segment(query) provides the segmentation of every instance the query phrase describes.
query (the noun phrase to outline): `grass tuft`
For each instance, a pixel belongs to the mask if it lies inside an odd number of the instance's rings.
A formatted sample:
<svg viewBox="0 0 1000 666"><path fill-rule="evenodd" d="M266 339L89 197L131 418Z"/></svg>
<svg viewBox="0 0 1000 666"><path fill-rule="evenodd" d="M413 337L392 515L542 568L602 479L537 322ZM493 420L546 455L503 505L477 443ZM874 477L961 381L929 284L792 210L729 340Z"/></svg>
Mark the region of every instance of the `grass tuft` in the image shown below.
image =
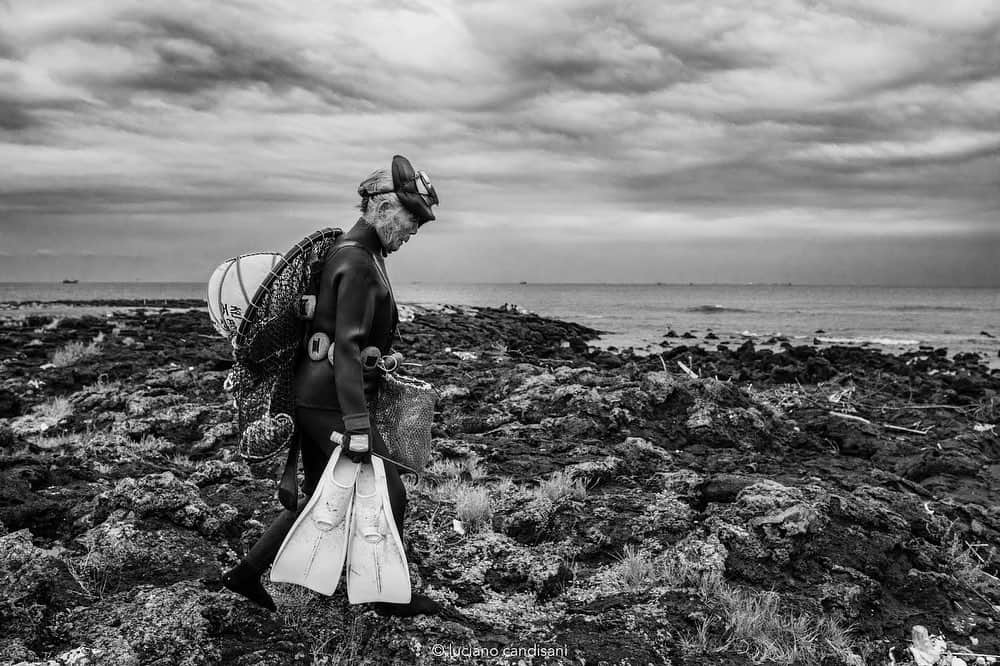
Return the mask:
<svg viewBox="0 0 1000 666"><path fill-rule="evenodd" d="M433 476L439 476L456 479L466 477L474 482L487 476L486 472L480 467L481 459L474 451L465 458L461 460L437 460L428 467L427 472Z"/></svg>
<svg viewBox="0 0 1000 666"><path fill-rule="evenodd" d="M519 493L520 489L514 481L512 477L502 477L491 485L494 495L500 497L513 496Z"/></svg>
<svg viewBox="0 0 1000 666"><path fill-rule="evenodd" d="M835 657L840 663L861 664L860 659L855 651L856 646L850 635L850 628L843 626L838 618L831 616L815 616L809 613L800 613L783 608L781 596L776 592L745 589L730 585L720 580L711 580L705 592L712 606L718 609L718 614L703 622L695 632L683 638L682 643L688 648L703 652L719 652L732 650L747 657L755 664L772 663L783 664L806 663L820 663L828 657Z"/></svg>
<svg viewBox="0 0 1000 666"><path fill-rule="evenodd" d="M575 479L571 473L560 470L540 482L537 489L538 494L549 498L554 504L566 499L583 500L586 496L586 489L582 479Z"/></svg>
<svg viewBox="0 0 1000 666"><path fill-rule="evenodd" d="M488 489L468 486L463 484L456 487L455 492L456 515L466 528L474 529L486 526L492 518L492 508Z"/></svg>
<svg viewBox="0 0 1000 666"><path fill-rule="evenodd" d="M139 551L128 539L109 538L99 535L89 535L81 539L84 543L86 550L83 557L70 559L66 561L68 571L83 592L91 598L102 599L107 595L116 592L121 584L120 577L123 570L134 555Z"/></svg>
<svg viewBox="0 0 1000 666"><path fill-rule="evenodd" d="M64 434L39 438L35 443L36 447L46 450L68 450L80 444L81 438L79 434L73 433Z"/></svg>
<svg viewBox="0 0 1000 666"><path fill-rule="evenodd" d="M630 545L626 545L619 561L622 567L622 581L626 589L630 591L637 591L655 585L657 581L657 568L651 556L645 551L636 549Z"/></svg>
<svg viewBox="0 0 1000 666"><path fill-rule="evenodd" d="M156 456L161 455L174 450L174 444L168 440L148 433L144 433L138 442L128 443L128 447L143 455Z"/></svg>
<svg viewBox="0 0 1000 666"><path fill-rule="evenodd" d="M96 340L88 344L77 341L69 343L55 352L52 358L52 364L57 367L70 367L83 360L97 356L101 353L99 341Z"/></svg>
<svg viewBox="0 0 1000 666"><path fill-rule="evenodd" d="M57 423L63 419L70 417L73 413L73 406L69 399L62 397L54 397L48 401L35 406L34 410L36 414L43 418Z"/></svg>
<svg viewBox="0 0 1000 666"><path fill-rule="evenodd" d="M711 613L700 617L694 631L680 637L679 643L685 651L695 654L734 652L745 656L754 664L820 663L833 656L840 663L858 665L864 663L857 654L857 645L851 636L851 628L843 625L837 616L820 616L788 609L781 595L774 591L758 591L729 584L719 574L702 570L682 557L659 562L648 552L626 545L619 560L623 589L634 592L660 586L683 587L693 586Z"/></svg>

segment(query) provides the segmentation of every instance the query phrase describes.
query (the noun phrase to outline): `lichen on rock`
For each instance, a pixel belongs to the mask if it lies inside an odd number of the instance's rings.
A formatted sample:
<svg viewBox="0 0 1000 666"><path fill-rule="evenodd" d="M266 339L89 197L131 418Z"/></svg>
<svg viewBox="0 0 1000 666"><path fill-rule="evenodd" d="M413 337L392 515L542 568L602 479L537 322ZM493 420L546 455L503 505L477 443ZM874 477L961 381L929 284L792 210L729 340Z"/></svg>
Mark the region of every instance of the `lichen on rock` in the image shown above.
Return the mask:
<svg viewBox="0 0 1000 666"><path fill-rule="evenodd" d="M224 503L211 508L202 500L195 484L179 480L170 472L148 475L137 479L128 477L117 482L113 489L102 493L95 498L92 519L96 525L114 512L134 513L139 520L158 518L195 530L210 537L235 529L238 513L235 508Z"/></svg>

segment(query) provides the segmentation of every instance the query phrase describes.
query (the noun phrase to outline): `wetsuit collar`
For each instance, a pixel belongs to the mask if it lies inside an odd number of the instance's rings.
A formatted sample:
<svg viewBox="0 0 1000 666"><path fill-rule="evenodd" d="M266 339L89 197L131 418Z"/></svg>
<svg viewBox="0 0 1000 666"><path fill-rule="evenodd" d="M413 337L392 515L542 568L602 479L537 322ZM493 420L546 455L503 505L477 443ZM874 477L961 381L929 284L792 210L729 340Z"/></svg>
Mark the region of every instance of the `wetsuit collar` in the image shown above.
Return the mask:
<svg viewBox="0 0 1000 666"><path fill-rule="evenodd" d="M354 226L344 237L359 242L372 252L384 258L387 254L374 227L366 222L362 216Z"/></svg>

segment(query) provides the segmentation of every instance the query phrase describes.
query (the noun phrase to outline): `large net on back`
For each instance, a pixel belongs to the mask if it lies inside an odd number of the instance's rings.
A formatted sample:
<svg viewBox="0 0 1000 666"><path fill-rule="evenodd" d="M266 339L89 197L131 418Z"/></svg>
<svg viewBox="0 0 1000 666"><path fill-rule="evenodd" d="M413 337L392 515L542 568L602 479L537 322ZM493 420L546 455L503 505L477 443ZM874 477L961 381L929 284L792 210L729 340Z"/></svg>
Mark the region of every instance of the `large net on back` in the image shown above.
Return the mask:
<svg viewBox="0 0 1000 666"><path fill-rule="evenodd" d="M240 437L239 452L248 459L261 460L273 456L289 444L295 435L294 414L295 401L294 388L295 363L305 330L302 301L320 270L327 253L342 233L340 229L327 228L316 232L296 244L274 267L257 290L232 341L234 364L227 381L227 388L233 395Z"/></svg>
<svg viewBox="0 0 1000 666"><path fill-rule="evenodd" d="M419 379L389 373L382 384L373 412L375 424L385 441L391 457L416 471L421 470L429 460L431 453L431 430L437 394L431 385Z"/></svg>

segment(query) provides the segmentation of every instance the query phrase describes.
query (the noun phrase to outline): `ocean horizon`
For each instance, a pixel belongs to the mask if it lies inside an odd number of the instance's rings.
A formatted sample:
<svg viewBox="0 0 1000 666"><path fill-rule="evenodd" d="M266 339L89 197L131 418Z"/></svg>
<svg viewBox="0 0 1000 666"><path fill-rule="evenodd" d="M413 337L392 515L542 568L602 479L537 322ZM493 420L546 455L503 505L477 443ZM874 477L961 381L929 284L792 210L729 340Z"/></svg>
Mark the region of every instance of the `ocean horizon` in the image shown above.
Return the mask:
<svg viewBox="0 0 1000 666"><path fill-rule="evenodd" d="M935 285L856 283L844 284L792 282L674 282L664 281L642 282L614 281L592 282L495 281L491 282L465 281L430 281L412 280L398 284L426 284L467 286L472 285L499 285L594 286L608 285L616 286L770 286L841 288L921 289L933 289L1000 290L1000 285ZM133 285L171 285L203 288L208 281L161 281L136 279L131 281L71 280L44 281L20 280L0 281L0 288L33 286L48 287L55 285L116 285L120 286Z"/></svg>
<svg viewBox="0 0 1000 666"><path fill-rule="evenodd" d="M894 352L930 347L948 349L951 353L976 352L1000 368L1000 287L955 287L811 285L780 283L733 284L657 283L461 283L401 282L393 284L397 300L403 304L501 307L512 306L547 317L579 323L604 332L599 344L619 348L629 347L647 353L663 350L662 343L739 344L748 339L760 345L781 337L795 344L844 344L868 346ZM61 301L132 300L193 299L206 299L206 282L80 282L76 283L0 282L0 303L20 303ZM697 340L681 338L687 332Z"/></svg>

